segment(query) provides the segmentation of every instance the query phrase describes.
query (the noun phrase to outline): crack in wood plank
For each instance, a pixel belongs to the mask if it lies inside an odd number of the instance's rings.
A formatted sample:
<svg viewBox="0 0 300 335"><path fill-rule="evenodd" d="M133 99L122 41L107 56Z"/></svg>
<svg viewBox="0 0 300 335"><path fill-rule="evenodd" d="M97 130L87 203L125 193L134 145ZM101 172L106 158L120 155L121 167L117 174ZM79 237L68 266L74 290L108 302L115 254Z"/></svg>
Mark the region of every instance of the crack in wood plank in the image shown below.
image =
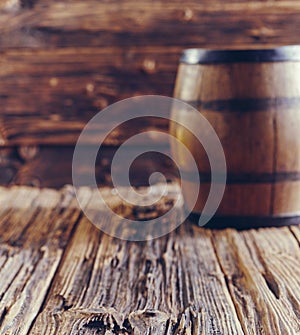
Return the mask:
<svg viewBox="0 0 300 335"><path fill-rule="evenodd" d="M101 234L102 243L99 245L103 247L103 242L106 246L104 246L104 250L107 250L107 245L108 243L110 245L110 249L113 255L113 250L119 249L120 244L122 249L125 247L125 252L127 247L131 247L131 251L130 255L132 259L129 264L135 265L136 261L145 265L134 270L132 279L133 281L133 286L131 286L130 291L126 294L130 294L128 298L129 300L134 299L129 306L124 305L124 297L120 299L119 294L123 295L124 293L118 291L119 284L112 291L108 292L103 296L102 294L102 302L100 306L103 307L96 309L90 306L97 306L99 301L98 299L93 298L95 295L99 297L102 290L97 286L105 285L106 280L108 285L110 285L111 281L110 276L106 277L110 271L115 271L115 275L123 268L124 272L124 264L126 264L126 259L120 260L117 268L111 268L111 262L114 256L105 256L109 258L106 261L102 259L102 264L107 266L108 273L105 271L107 275L103 276L103 268L102 271L102 275L99 273L102 283L98 281L96 283L90 282L89 285L91 288L89 293L85 295L87 301L83 302L81 300L81 294L74 296L75 292L73 292L72 297L69 292L73 291L69 286L70 284L72 288L72 283L68 281L68 291L66 291L67 287L64 289L59 289L59 282L57 282L52 293L52 297L56 295L56 290L61 291L66 300L74 306L66 312L63 311L59 312L61 321L59 327L60 331L63 332L63 329L67 329L66 323L71 329L71 322L75 328L72 328L74 332L79 330L81 326L79 325L88 324L92 319L80 316L82 313L79 306L86 305L90 307L87 310L90 316L96 323L92 323L93 326L100 325L104 322L102 318L107 318L102 314L106 315L101 308L113 308L112 306L122 306L122 301L124 308L125 306L125 311L118 310L119 317L122 316L117 323L117 327L121 329L124 325L124 321L128 320L131 328L135 331L134 334L145 334L145 329L152 330L148 333L162 334L170 332L170 329L175 329L178 333L190 332L194 329L198 329L200 334L201 324L204 320L209 323L205 326L215 333L220 325L213 317L206 318L208 317L202 317L207 313L212 313L207 311L201 318L201 312L202 308L196 303L190 302L192 305L183 308L181 307L189 303L183 299L184 294L180 296L181 295L177 296L176 281L178 281L177 276L183 276L179 274L184 272L178 272L177 269L178 264L176 263L175 259L180 256L180 246L175 247L174 251L177 253L179 252L178 256L174 255L171 260L172 269L170 273L169 269L166 272L170 275L175 274L175 286L173 286L171 282L166 288L159 289L153 296L151 292L156 292L156 288L149 290L151 286L155 286L158 284L150 279L155 277L155 280L159 281L159 287L164 281L160 279L160 273L161 269L157 274L157 265L153 269L149 263L149 259L151 259L151 263L155 264L161 264L156 260L161 257L160 252L160 243L157 241L151 241L151 243L144 243L140 246L135 243L124 244L120 242L118 243L110 238L108 238ZM42 319L47 320L47 327L41 328L41 320L37 320L38 329L33 329L37 334L39 329L45 331L49 331L48 325L51 324L51 316L53 308L53 301L48 303L48 312L47 309L41 314L45 317ZM164 307L165 302L157 300L157 293L163 298L165 294L164 293L164 289L168 290L168 286L169 289L174 288L174 299L170 303L175 305L171 309ZM83 236L83 231L87 229L89 230L91 236L95 234L93 231L92 227L83 227L84 222L78 226L79 230L77 240L79 236ZM143 299L141 295L141 297L135 296L134 292L137 292L137 294L142 294L142 287L138 284L144 282L147 294ZM114 292L119 292L118 297L118 301L110 299L110 294ZM114 321L107 326L106 330L114 331L112 330L116 327ZM217 283L221 283L216 272L216 277L213 275L211 278ZM73 248L76 244L78 246L78 239L77 242L73 241L72 252L79 252ZM158 324L153 326L153 322L155 323L153 319L156 315ZM70 271L66 268L61 271L66 275ZM116 319L112 313L107 320L112 320ZM134 258L135 255L139 255L141 250L145 252L141 254L142 258L138 257ZM142 298L142 300L147 299L142 305L137 301ZM232 323L232 333L240 333L242 332L235 331ZM175 307L177 303L178 297L181 302L176 309ZM83 263L85 258L84 254L87 253L83 250L82 261ZM93 293L95 287L98 293L96 294L94 292L91 297L91 289ZM186 289L182 283L180 283L182 290ZM128 326L125 331L130 332L130 328ZM157 275L151 272L152 268L154 272L156 270ZM123 283L129 280L123 278ZM179 311L175 313L174 315L174 308ZM70 260L66 260L66 267ZM74 279L76 276L76 272L72 276ZM118 281L118 279L114 277L113 281ZM130 297L131 293L133 290L133 295L131 299ZM79 255L75 257L73 255L72 259L76 258L77 259ZM79 320L75 322L74 319L79 318ZM105 289L111 290L109 286ZM194 320L195 325L191 326ZM172 250L172 240L170 250ZM179 235L175 233L174 232L175 236L179 236ZM131 266L129 266L129 272L131 272L130 269ZM72 317L67 315L71 313ZM95 275L98 271L94 271ZM73 286L77 284L73 282ZM91 300L90 304L87 300ZM109 305L105 307L105 303ZM103 251L101 251L102 256L103 255ZM136 278L138 275L140 279ZM146 282L143 281L147 278ZM93 263L97 265L97 262ZM194 276L192 280L195 280ZM204 298L206 302L207 298ZM133 303L135 299L136 303ZM46 322L44 320L43 325ZM169 268L169 262L168 263L167 263ZM70 296L69 300L67 297ZM192 298L193 300L196 296ZM215 278L218 278L216 281ZM176 314L179 312L179 315ZM83 270L79 270L80 272ZM231 310L231 312L235 312ZM197 322L199 323L197 326ZM169 241L166 242L170 243ZM78 269L77 272L78 275Z"/></svg>
<svg viewBox="0 0 300 335"><path fill-rule="evenodd" d="M290 233L288 228L285 227L280 229L275 228L245 231L237 235L237 233L231 234L227 230L227 238L231 238L230 243L223 238L219 240L215 240L216 245L222 267L228 279L228 286L238 312L239 317L243 326L245 334L263 334L282 333L297 334L300 332L299 311L299 307L296 302L300 300L299 293L299 274L293 272L299 267L300 257L299 247ZM233 260L238 261L234 267ZM252 308L257 309L254 314ZM230 253L226 258L226 253ZM233 256L233 252L238 254Z"/></svg>
<svg viewBox="0 0 300 335"><path fill-rule="evenodd" d="M247 329L246 329L244 324L242 315L241 314L233 294L232 295L232 291L230 288L230 279L226 273L226 272L223 266L217 249L215 240L214 239L212 235L211 239L212 243L221 271L222 270L224 277L224 278L226 285L227 291L229 295L231 298L236 314L239 320L240 325L243 331L243 334L247 334Z"/></svg>
<svg viewBox="0 0 300 335"><path fill-rule="evenodd" d="M292 226L288 229L290 229L291 233L294 237L295 238L299 245L300 248L300 231L299 227L293 226Z"/></svg>

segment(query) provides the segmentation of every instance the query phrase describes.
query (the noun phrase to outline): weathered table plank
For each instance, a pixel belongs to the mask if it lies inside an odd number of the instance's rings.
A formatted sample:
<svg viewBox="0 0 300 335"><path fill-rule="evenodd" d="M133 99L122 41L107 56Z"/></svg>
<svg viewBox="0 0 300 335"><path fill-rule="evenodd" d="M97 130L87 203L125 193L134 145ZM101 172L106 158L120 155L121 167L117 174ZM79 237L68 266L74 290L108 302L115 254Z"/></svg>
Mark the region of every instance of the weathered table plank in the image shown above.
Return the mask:
<svg viewBox="0 0 300 335"><path fill-rule="evenodd" d="M300 294L300 253L298 243L288 228L267 228L269 229L252 230L239 233L229 230L225 231L214 236L214 241L222 269L225 274L226 280L239 316L243 323L244 334L300 334L299 312Z"/></svg>
<svg viewBox="0 0 300 335"><path fill-rule="evenodd" d="M214 334L300 334L300 274L299 227L272 228L239 232L232 229L216 231L196 227L187 222L167 236L145 242L130 242L113 238L101 232L80 214L72 189L68 187L58 191L19 187L10 189L0 188L0 334ZM90 207L93 203L93 192L87 188L81 188L80 195ZM119 207L118 213L123 209L113 197L114 207ZM110 216L104 215L102 219L110 223Z"/></svg>
<svg viewBox="0 0 300 335"><path fill-rule="evenodd" d="M26 188L14 188L10 190L0 189L1 211L0 227L1 231L0 238L0 251L1 257L0 278L0 334L27 334L43 303L54 275L59 265L69 235L80 214L78 208L74 207L74 198L68 189L58 192L50 190L41 190ZM60 216L61 208L66 208Z"/></svg>
<svg viewBox="0 0 300 335"><path fill-rule="evenodd" d="M243 334L230 297L227 290L225 281L214 252L209 232L202 232L199 242L188 227L166 237L146 243L126 242L111 238L99 232L84 219L76 231L63 264L54 282L45 310L38 319L33 330L33 334L52 334L55 328L61 334L69 331L74 334L84 332L88 333L88 329L110 330L114 334L125 334L133 332L137 334L173 334L181 331L197 334L201 332L212 334L217 330L224 334ZM184 233L186 238L179 238Z"/></svg>

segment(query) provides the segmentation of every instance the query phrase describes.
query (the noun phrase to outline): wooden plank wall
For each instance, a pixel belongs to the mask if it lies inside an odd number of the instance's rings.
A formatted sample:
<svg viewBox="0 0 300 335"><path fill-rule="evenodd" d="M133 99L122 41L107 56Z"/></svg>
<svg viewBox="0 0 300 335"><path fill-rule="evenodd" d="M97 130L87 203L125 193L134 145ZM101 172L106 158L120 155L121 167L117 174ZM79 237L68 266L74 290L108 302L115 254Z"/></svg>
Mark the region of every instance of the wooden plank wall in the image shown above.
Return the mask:
<svg viewBox="0 0 300 335"><path fill-rule="evenodd" d="M74 145L83 126L97 112L112 103L131 96L149 94L172 96L179 56L182 49L190 47L225 48L253 48L300 43L300 1L267 1L219 0L187 1L117 0L107 1L85 0L0 0L0 184L16 183L58 187L70 182L71 161ZM167 130L167 122L159 124L159 128ZM103 177L99 165L99 178ZM114 146L121 136L117 136Z"/></svg>

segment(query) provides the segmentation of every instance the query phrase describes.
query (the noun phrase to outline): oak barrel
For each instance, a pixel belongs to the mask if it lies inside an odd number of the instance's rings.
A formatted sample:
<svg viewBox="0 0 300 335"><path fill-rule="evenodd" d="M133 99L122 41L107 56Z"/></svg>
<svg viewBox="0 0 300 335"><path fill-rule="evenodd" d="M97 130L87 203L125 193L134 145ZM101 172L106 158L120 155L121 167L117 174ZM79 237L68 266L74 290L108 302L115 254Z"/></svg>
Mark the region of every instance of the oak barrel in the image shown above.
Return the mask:
<svg viewBox="0 0 300 335"><path fill-rule="evenodd" d="M215 217L211 224L217 226L237 225L238 227L291 224L298 223L300 216L300 46L286 46L274 49L254 50L216 50L188 49L183 52L177 75L174 96L196 107L208 120L216 131L224 150L227 167L227 181L224 195ZM181 181L187 208L196 214L200 213L206 201L210 187L209 175L210 167L204 150L188 132L182 138L183 129L173 124L170 131L176 136L180 130L182 140L192 153L196 160L202 182L196 205L192 209L188 198L194 192L198 192L198 186L188 180L188 170ZM175 147L172 154L179 155ZM189 168L183 164L182 169ZM181 156L181 162L186 161Z"/></svg>

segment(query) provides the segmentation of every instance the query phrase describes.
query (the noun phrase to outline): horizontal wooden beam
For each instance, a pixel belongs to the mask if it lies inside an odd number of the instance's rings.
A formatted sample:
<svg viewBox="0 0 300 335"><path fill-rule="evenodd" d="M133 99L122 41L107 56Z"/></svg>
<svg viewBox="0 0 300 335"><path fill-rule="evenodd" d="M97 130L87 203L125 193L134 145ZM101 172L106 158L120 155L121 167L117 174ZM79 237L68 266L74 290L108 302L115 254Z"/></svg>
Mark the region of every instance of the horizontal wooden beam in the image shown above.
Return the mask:
<svg viewBox="0 0 300 335"><path fill-rule="evenodd" d="M299 36L294 32L300 29L300 1L294 1L207 1L187 1L183 3L177 0L173 0L168 2L147 0L139 1L128 0L123 2L118 1L100 2L95 0L53 1L31 1L32 6L24 6L25 1L3 1L0 19L0 46L3 50L8 47L24 47L45 48L79 46L99 47L117 45L124 47L133 45L140 46L171 46L188 47L192 46L219 47L242 47L249 46L253 47L264 44L290 44L299 43Z"/></svg>
<svg viewBox="0 0 300 335"><path fill-rule="evenodd" d="M58 188L62 187L66 184L72 184L72 162L74 146L24 146L0 148L0 185L26 185L40 187L47 187ZM148 152L134 162L130 170L130 176L132 184L136 186L148 185L148 180L151 174L158 171L164 174L167 180L175 180L178 175L175 166L168 157L160 154ZM111 171L111 166L112 160L116 151L115 147L105 147L99 152L94 170L86 164L84 160L77 167L78 177L84 181L87 174L93 173L95 174L98 185L102 185L112 186ZM119 166L114 173L118 175L126 173L123 166ZM169 150L166 146L163 150Z"/></svg>

